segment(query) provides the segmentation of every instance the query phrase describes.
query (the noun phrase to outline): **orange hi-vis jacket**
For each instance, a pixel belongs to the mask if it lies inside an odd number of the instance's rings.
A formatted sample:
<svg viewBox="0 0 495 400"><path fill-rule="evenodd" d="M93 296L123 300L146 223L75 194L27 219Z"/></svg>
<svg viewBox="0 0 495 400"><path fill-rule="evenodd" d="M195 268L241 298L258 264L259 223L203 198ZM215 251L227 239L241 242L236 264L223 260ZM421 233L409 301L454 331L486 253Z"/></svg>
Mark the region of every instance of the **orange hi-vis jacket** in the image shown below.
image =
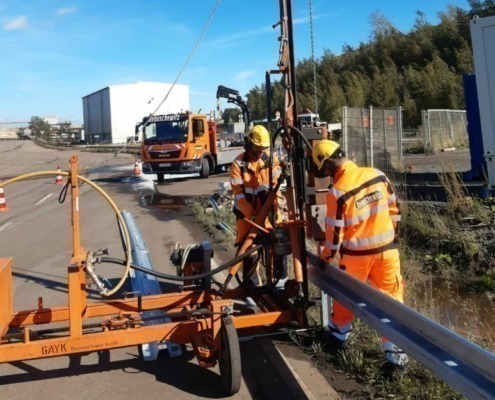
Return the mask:
<svg viewBox="0 0 495 400"><path fill-rule="evenodd" d="M396 248L395 241L397 225L400 220L400 213L396 197L391 184L383 172L373 168L359 167L351 161L347 160L338 169L334 181L327 194L326 241L321 257L328 262L332 262L337 253L352 255L367 255L380 253L392 248Z"/></svg>
<svg viewBox="0 0 495 400"><path fill-rule="evenodd" d="M261 209L268 196L270 187L269 164L269 157L265 152L259 160L253 162L249 160L248 153L244 152L237 156L232 165L230 173L230 180L232 189L234 196L234 212L238 219L246 218L250 218L256 215ZM275 186L277 180L281 173L277 157L273 155L272 178L271 176L272 186Z"/></svg>

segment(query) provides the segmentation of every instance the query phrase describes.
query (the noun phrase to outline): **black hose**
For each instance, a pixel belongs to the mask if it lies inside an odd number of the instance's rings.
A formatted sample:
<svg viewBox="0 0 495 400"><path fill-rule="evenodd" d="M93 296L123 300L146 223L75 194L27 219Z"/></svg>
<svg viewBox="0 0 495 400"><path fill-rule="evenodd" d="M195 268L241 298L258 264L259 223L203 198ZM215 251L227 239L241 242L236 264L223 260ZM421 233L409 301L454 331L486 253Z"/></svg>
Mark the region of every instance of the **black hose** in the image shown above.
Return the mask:
<svg viewBox="0 0 495 400"><path fill-rule="evenodd" d="M310 151L312 152L313 148L306 137L303 134L299 129L295 127L291 127L291 130L295 130L300 136L301 138L304 142Z"/></svg>
<svg viewBox="0 0 495 400"><path fill-rule="evenodd" d="M59 194L59 198L58 200L60 204L63 204L65 201L68 190L68 189L70 182L69 180L64 186L62 189L61 193Z"/></svg>
<svg viewBox="0 0 495 400"><path fill-rule="evenodd" d="M182 282L187 281L207 278L212 276L224 270L241 261L248 256L253 253L259 250L264 246L260 245L257 245L239 256L210 271L201 274L182 277L175 275L166 274L151 270L131 263L130 267L134 269L148 274L163 279ZM109 257L101 257L98 259L102 262L106 262L121 265L126 265L125 261L117 258Z"/></svg>
<svg viewBox="0 0 495 400"><path fill-rule="evenodd" d="M312 147L308 140L299 129L295 127L291 127L290 129L296 131L301 138L304 142L310 151L312 151L313 148ZM277 137L280 133L282 131L286 129L284 128L286 127L282 126L277 129L272 137L272 143L274 144Z"/></svg>

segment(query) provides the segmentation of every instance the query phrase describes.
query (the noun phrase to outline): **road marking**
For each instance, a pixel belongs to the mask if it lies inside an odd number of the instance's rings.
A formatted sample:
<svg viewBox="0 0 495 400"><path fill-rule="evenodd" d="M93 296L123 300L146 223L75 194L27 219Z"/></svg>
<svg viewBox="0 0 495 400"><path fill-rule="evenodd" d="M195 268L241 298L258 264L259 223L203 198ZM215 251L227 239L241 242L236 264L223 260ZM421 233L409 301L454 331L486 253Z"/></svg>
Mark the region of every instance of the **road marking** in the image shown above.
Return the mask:
<svg viewBox="0 0 495 400"><path fill-rule="evenodd" d="M34 205L38 205L40 204L53 195L53 193L51 193L47 195L35 203L34 204Z"/></svg>
<svg viewBox="0 0 495 400"><path fill-rule="evenodd" d="M7 228L8 227L14 223L12 222L7 222L1 226L0 227L0 232Z"/></svg>

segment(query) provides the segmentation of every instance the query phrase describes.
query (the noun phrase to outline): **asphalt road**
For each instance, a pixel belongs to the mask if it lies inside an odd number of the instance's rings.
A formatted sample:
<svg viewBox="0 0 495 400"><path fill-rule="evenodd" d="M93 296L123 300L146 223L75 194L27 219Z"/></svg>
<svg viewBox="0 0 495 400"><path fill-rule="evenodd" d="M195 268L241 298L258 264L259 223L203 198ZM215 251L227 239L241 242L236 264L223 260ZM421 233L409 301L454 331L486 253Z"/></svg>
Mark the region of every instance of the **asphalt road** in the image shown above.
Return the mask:
<svg viewBox="0 0 495 400"><path fill-rule="evenodd" d="M26 361L0 365L0 399L5 400L19 400L36 398L40 400L111 398L128 398L161 399L224 398L218 368L205 369L198 366L191 349L187 348L182 357L170 358L163 350L155 363L140 360L136 346L97 354ZM59 165L66 171L70 155L78 155L82 173L105 190L120 208L128 211L133 215L146 242L155 271L174 273L169 257L176 242L181 242L183 246L208 239L183 204L183 199L195 196L211 195L227 175L216 175L204 181L196 178L176 179L159 184L144 176L133 176L134 156L41 149L29 141L17 142L0 142L0 181L33 171L54 171ZM8 211L0 213L0 257L13 257L13 293L15 310L37 308L39 296L43 298L44 307L67 305L67 266L71 256L72 244L69 195L63 203L62 185L56 185L54 175L44 178L17 182L4 188ZM287 361L266 339L242 342L241 347L243 379L240 392L232 398L238 399L284 399L335 398L335 394L304 360ZM81 231L81 244L90 251L108 248L111 256L123 259L123 251L114 213L103 198L87 184L80 186ZM112 282L119 278L122 270L117 266L100 271ZM174 290L175 285L166 283L161 285L164 291ZM89 297L92 301L100 301L99 294L92 292Z"/></svg>

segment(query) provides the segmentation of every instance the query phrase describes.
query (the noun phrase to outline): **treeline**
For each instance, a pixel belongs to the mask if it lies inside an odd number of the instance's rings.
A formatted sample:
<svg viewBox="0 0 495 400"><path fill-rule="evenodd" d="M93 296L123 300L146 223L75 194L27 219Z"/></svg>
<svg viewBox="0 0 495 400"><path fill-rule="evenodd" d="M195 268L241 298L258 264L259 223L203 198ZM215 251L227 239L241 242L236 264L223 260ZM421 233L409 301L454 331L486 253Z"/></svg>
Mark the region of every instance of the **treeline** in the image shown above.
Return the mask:
<svg viewBox="0 0 495 400"><path fill-rule="evenodd" d="M465 109L462 81L462 74L474 72L469 22L476 14L481 17L495 15L495 0L469 1L470 11L451 6L439 13L440 23L434 26L427 21L423 12L417 10L415 24L409 33L401 33L379 10L371 15L372 34L369 42L360 44L356 49L346 44L339 56L327 50L321 58L315 60L318 111L322 120L333 122L341 120L342 106L390 108L403 107L404 127L417 127L421 122L421 110L432 109ZM309 58L298 62L296 69L296 79L299 113L304 108L314 109L314 64ZM266 88L263 84L250 90L247 97L252 119L266 119ZM273 112L283 109L283 89L278 81L272 85Z"/></svg>

